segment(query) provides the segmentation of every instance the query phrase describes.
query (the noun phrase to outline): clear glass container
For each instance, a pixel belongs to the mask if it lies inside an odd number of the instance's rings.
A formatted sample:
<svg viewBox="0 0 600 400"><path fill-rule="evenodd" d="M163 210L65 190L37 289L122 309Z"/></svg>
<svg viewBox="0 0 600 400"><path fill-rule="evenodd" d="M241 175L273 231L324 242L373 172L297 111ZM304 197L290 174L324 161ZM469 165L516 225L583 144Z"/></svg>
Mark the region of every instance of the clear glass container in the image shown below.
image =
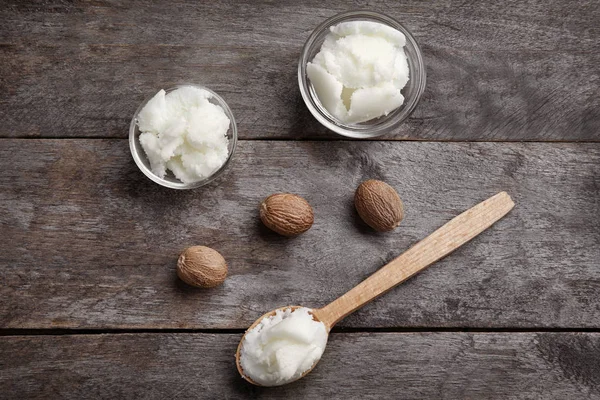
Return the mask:
<svg viewBox="0 0 600 400"><path fill-rule="evenodd" d="M415 109L424 91L426 82L426 72L422 52L414 37L405 27L391 17L380 13L369 11L350 11L329 18L316 28L309 37L304 46L298 65L298 76L300 91L305 103L312 114L319 122L327 128L341 135L354 138L372 138L392 132L395 128L408 118ZM409 81L401 92L405 98L404 104L387 115L363 123L349 124L340 121L328 112L319 100L306 72L306 66L320 50L321 46L331 27L343 22L350 21L370 21L385 24L403 33L406 37L406 43L404 50L407 57L409 69Z"/></svg>
<svg viewBox="0 0 600 400"><path fill-rule="evenodd" d="M237 128L235 120L230 108L222 98L215 92L203 86L194 84L181 84L165 89L166 94L181 87L190 86L205 90L211 94L212 98L208 100L213 104L221 106L230 121L230 125L227 132L228 142L228 158L224 164L210 176L202 180L191 183L183 183L173 175L171 171L167 170L167 173L163 179L152 172L149 161L139 140L140 131L137 122L137 118L141 110L156 93L145 99L136 111L130 123L129 136L130 149L135 162L139 168L148 178L162 186L174 189L191 189L200 187L207 184L222 175L230 163L234 154L237 142Z"/></svg>

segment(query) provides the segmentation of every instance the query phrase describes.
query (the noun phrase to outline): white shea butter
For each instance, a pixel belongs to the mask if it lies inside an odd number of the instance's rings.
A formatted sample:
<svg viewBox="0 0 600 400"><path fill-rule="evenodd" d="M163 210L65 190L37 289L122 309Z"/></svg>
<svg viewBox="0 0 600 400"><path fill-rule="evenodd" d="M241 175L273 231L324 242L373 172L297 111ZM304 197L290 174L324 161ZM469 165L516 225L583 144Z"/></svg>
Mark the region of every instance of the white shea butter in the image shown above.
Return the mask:
<svg viewBox="0 0 600 400"><path fill-rule="evenodd" d="M259 324L247 332L242 343L240 358L243 373L257 383L264 386L278 386L296 380L319 360L325 348L328 335L324 324L314 320L308 308L300 308L293 310L289 308L284 310L277 310L275 315L262 319Z"/></svg>
<svg viewBox="0 0 600 400"><path fill-rule="evenodd" d="M175 177L184 183L193 183L209 177L228 160L228 143L227 132L231 122L222 108L210 102L212 94L206 90L190 86L183 86L167 94L164 90L160 90L144 107L137 116L137 123L141 133L139 139L150 163L153 173L162 178L167 174L167 170L171 171Z"/></svg>
<svg viewBox="0 0 600 400"><path fill-rule="evenodd" d="M369 21L350 21L331 27L318 54L307 65L307 74L321 103L329 113L344 123L360 123L386 115L403 104L404 98L401 92L409 80L409 70L406 56L404 51L405 37L403 33L386 25Z"/></svg>

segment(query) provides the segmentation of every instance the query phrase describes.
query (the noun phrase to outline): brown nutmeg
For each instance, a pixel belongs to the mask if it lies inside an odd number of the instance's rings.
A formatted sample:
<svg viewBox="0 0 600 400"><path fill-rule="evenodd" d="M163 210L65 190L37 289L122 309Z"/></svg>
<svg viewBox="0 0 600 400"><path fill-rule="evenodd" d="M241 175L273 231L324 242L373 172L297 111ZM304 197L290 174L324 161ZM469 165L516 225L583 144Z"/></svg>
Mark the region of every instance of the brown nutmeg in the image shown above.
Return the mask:
<svg viewBox="0 0 600 400"><path fill-rule="evenodd" d="M404 215L403 204L398 194L395 189L386 183L378 180L367 180L360 185L356 191L354 200L357 211L361 218L371 227L377 231L383 232L393 230L399 225L402 220Z"/></svg>
<svg viewBox="0 0 600 400"><path fill-rule="evenodd" d="M298 235L310 229L314 221L313 209L305 199L299 196L287 193L274 194L268 197L261 203L260 210L260 217L263 223L270 229L284 236L293 236Z"/></svg>
<svg viewBox="0 0 600 400"><path fill-rule="evenodd" d="M213 249L203 246L193 246L184 250L180 256L177 263L177 274L179 278L188 284L197 287L210 288L222 284L226 277L228 268L225 260L220 253Z"/></svg>

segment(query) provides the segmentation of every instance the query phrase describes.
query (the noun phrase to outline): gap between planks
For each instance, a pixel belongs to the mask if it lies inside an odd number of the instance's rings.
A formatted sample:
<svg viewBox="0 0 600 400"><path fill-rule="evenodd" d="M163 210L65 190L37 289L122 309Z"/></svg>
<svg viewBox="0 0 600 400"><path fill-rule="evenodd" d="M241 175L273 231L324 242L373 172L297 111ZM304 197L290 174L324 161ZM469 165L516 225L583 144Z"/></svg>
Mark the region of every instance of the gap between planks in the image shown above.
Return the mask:
<svg viewBox="0 0 600 400"><path fill-rule="evenodd" d="M242 334L247 330L242 328L220 329L216 328L198 329L188 329L184 328L180 329L170 328L165 329L157 328L135 329L126 328L122 329L79 329L75 328L69 329L62 328L56 329L32 329L8 328L6 329L0 329L0 337L11 336L65 336L74 335L139 334L164 334L168 333L185 334ZM547 328L543 327L523 328L513 327L501 328L457 328L435 327L418 327L396 328L391 327L373 328L356 328L334 327L331 332L335 334L374 333L480 333L591 333L600 333L600 328Z"/></svg>
<svg viewBox="0 0 600 400"><path fill-rule="evenodd" d="M297 138L297 139L281 137L238 138L238 142L247 141L261 141L316 142L389 142L393 143L406 142L433 143L529 143L569 144L595 144L600 143L600 138L597 140L505 140L478 140L432 139L410 138L391 139L387 138L379 139L377 137L373 138L356 139L340 136L340 138L325 137L321 138L316 137L310 138ZM82 136L61 136L51 137L47 136L43 137L35 136L14 136L10 137L4 136L0 136L0 141L3 140L128 140L128 137L100 137L96 136L92 137Z"/></svg>

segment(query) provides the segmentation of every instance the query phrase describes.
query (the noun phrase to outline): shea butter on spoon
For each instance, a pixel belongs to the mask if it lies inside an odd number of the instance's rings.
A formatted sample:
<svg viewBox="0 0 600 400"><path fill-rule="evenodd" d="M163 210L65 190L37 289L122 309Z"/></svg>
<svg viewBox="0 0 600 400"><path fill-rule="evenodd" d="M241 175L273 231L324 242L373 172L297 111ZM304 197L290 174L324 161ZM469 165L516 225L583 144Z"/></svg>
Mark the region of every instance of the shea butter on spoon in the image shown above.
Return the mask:
<svg viewBox="0 0 600 400"><path fill-rule="evenodd" d="M238 368L243 371L253 382L263 386L276 386L298 379L315 364L319 361L327 343L328 333L327 329L323 323L315 320L310 309L302 307L286 307L269 313L259 319L248 329L243 342L238 363Z"/></svg>
<svg viewBox="0 0 600 400"><path fill-rule="evenodd" d="M343 123L357 123L364 122L387 115L404 103L404 97L401 92L409 80L409 70L407 58L404 49L406 39L403 33L387 25L371 21L348 21L331 27L329 33L325 38L320 50L306 67L306 71L318 98L322 105L330 114Z"/></svg>
<svg viewBox="0 0 600 400"><path fill-rule="evenodd" d="M457 216L430 235L412 247L345 294L324 307L319 309L309 309L295 306L274 310L262 316L247 330L238 347L236 358L237 368L242 377L251 383L262 386L276 386L292 382L309 373L320 359L326 345L328 333L338 321L445 256L475 237L504 216L515 206L508 193L501 192Z"/></svg>

